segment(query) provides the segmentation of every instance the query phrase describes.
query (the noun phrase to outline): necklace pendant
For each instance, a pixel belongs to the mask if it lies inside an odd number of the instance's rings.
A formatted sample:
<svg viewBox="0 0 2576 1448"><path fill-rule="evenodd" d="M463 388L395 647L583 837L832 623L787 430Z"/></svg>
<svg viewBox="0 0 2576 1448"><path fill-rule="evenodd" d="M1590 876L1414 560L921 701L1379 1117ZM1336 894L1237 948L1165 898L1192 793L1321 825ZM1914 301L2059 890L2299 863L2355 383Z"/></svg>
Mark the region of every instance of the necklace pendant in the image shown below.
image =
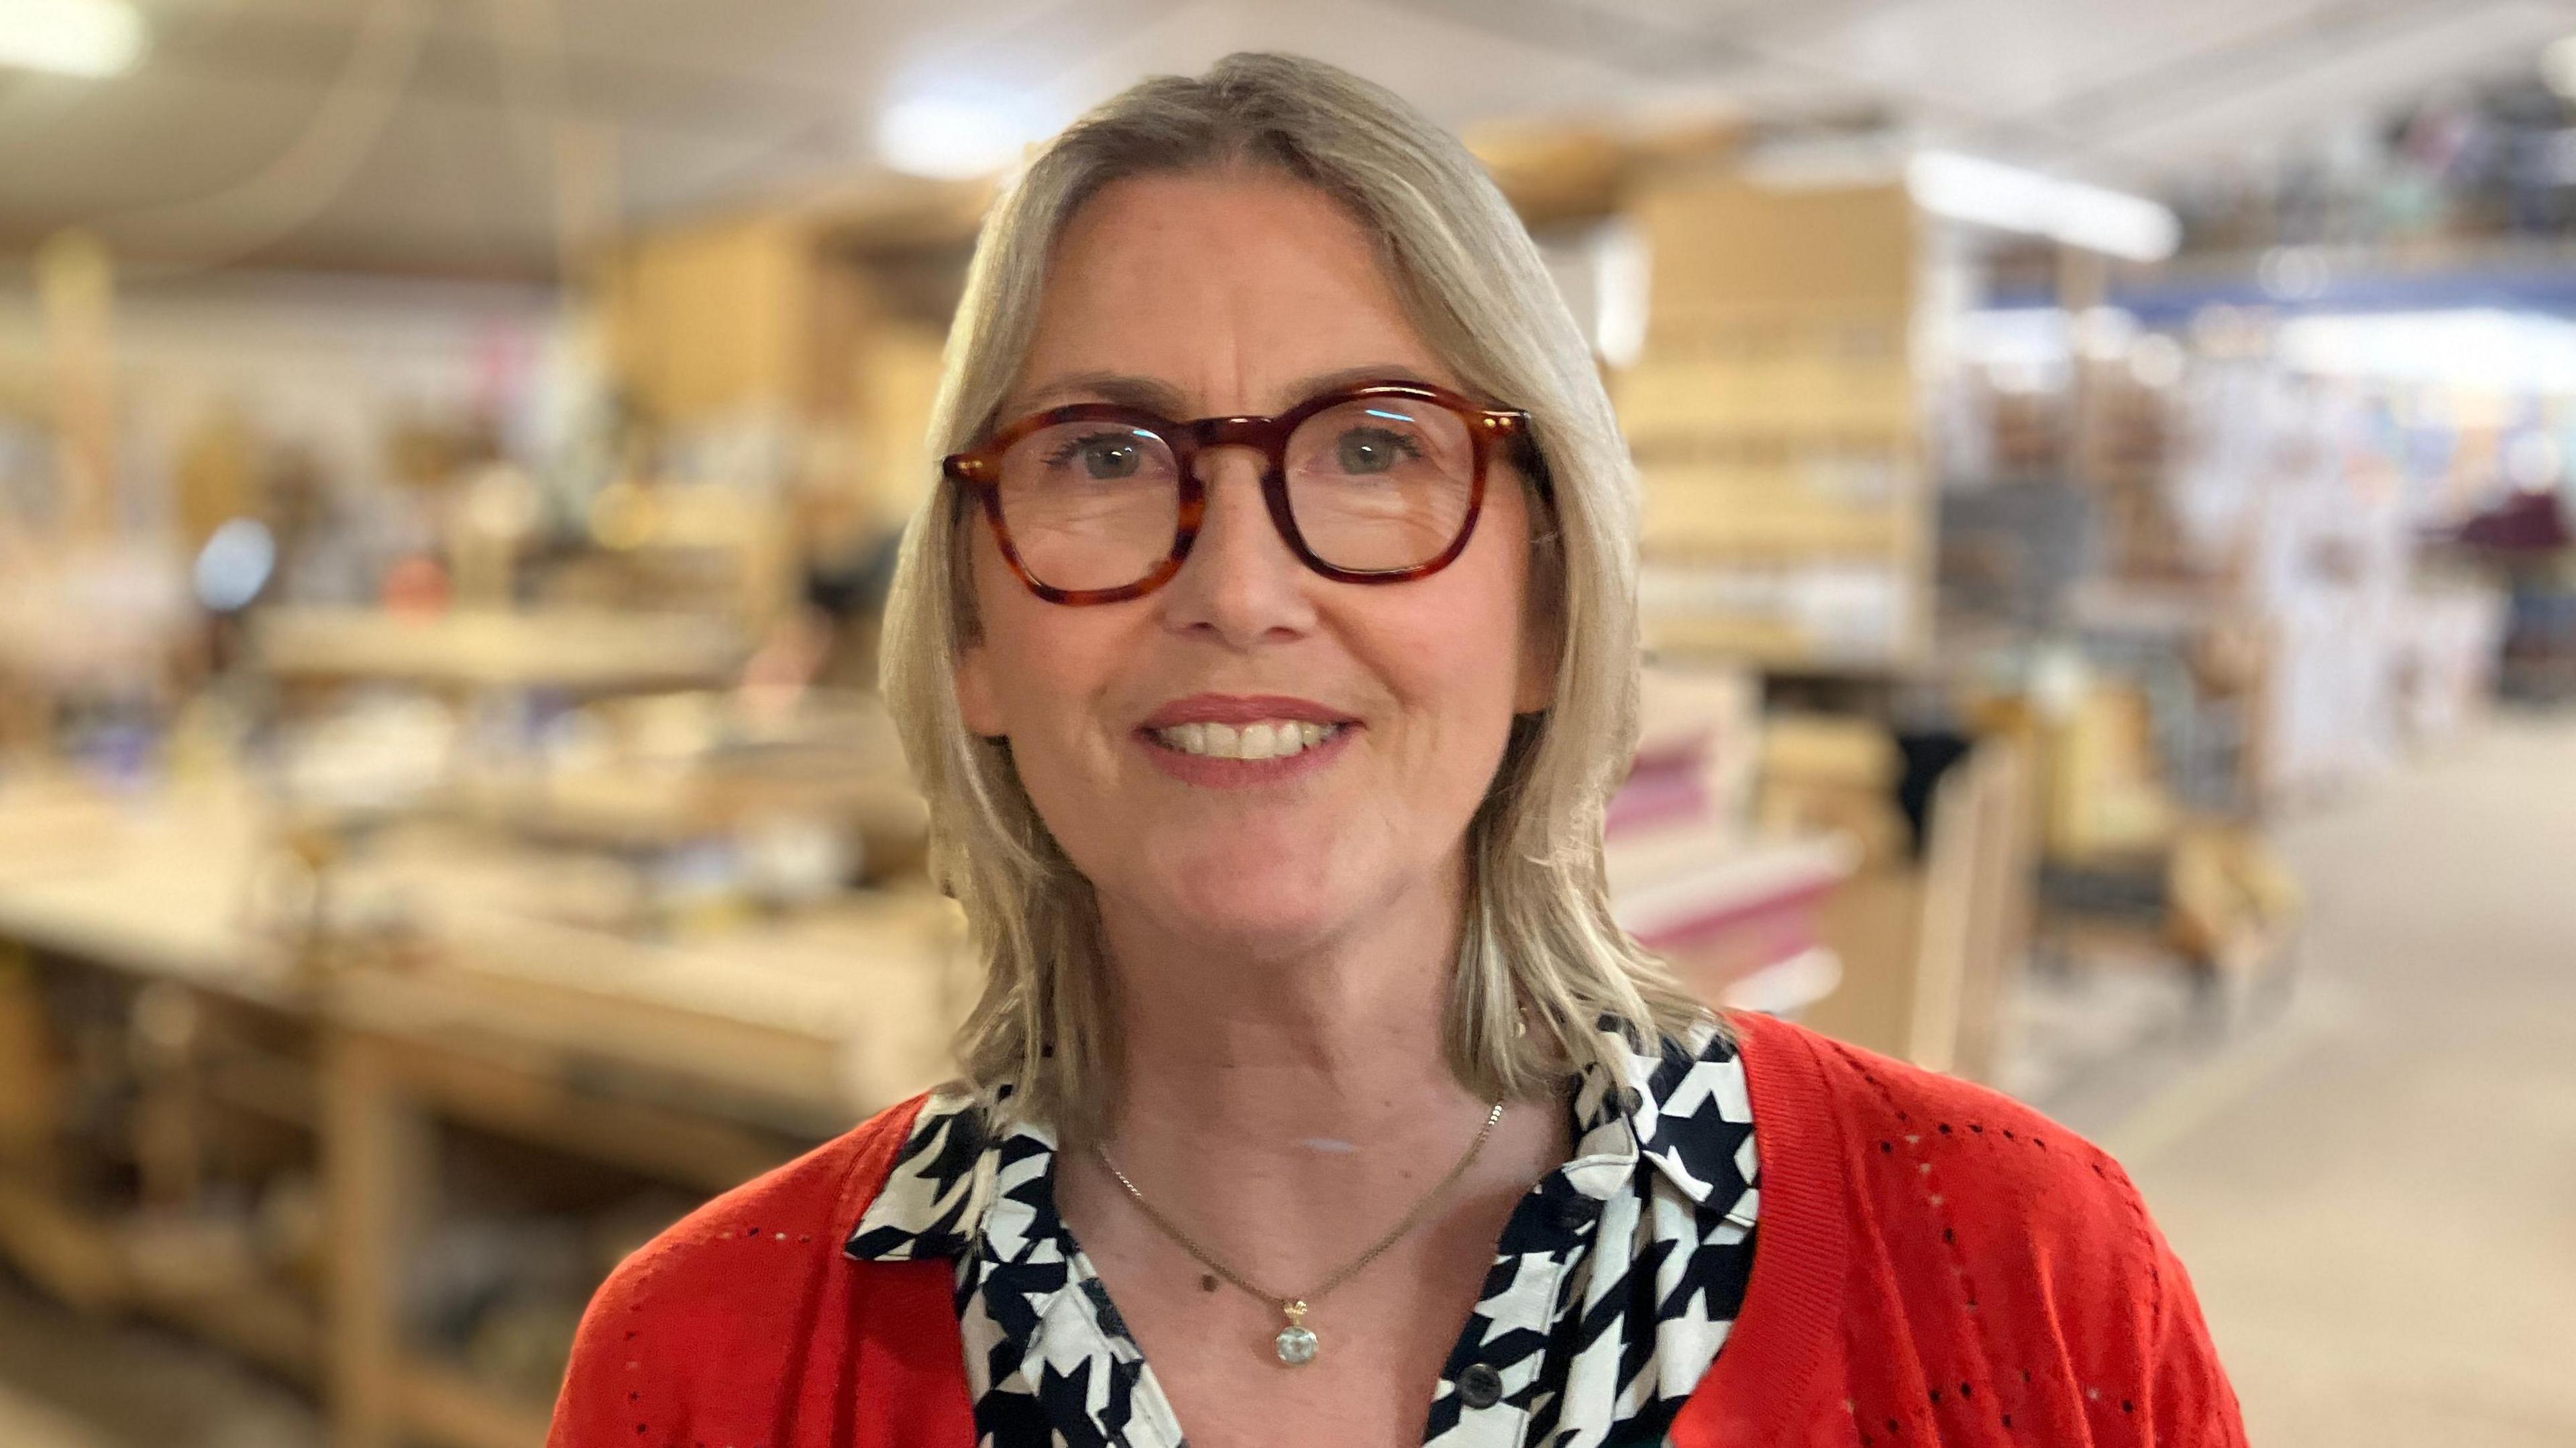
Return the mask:
<svg viewBox="0 0 2576 1448"><path fill-rule="evenodd" d="M1304 1300L1281 1303L1281 1308L1289 1324L1276 1335L1275 1344L1278 1358L1284 1365L1299 1366L1311 1362L1317 1354L1320 1340L1313 1331L1304 1326L1302 1320L1308 1308Z"/></svg>

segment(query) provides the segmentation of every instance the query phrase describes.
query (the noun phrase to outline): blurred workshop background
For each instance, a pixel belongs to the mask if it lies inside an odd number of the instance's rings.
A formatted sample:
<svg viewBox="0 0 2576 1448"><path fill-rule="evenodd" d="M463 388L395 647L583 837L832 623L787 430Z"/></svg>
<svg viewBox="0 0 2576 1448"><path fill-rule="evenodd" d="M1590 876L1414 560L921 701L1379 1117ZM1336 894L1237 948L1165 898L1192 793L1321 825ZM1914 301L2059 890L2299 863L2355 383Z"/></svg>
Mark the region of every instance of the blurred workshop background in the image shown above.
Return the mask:
<svg viewBox="0 0 2576 1448"><path fill-rule="evenodd" d="M865 0L0 0L0 1442L15 1448L535 1448L584 1296L620 1255L697 1202L938 1078L968 981L951 912L921 876L923 815L873 695L875 630L897 528L931 482L924 417L977 219L1022 147L1134 79L1257 47L1314 53L1389 84L1468 137L1539 236L1619 403L1644 483L1651 680L1646 738L1610 824L1619 914L1703 991L2022 1095L2124 1155L2192 1269L2262 1445L2576 1444L2576 395L2576 4L2561 0L1146 0L905 6Z"/></svg>

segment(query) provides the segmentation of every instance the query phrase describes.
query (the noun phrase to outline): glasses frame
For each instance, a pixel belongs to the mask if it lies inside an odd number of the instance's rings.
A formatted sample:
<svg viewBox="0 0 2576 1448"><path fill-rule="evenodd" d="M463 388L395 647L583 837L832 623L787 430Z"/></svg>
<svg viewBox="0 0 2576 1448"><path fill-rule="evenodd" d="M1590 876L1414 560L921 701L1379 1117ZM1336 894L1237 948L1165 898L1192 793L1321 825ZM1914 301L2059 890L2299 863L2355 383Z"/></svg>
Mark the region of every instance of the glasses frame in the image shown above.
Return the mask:
<svg viewBox="0 0 2576 1448"><path fill-rule="evenodd" d="M1241 415L1174 421L1144 409L1110 403L1077 403L1030 414L993 432L974 448L944 458L944 475L978 497L1000 552L1018 580L1043 601L1074 606L1121 602L1150 594L1179 573L1204 522L1208 490L1196 467L1200 454L1220 447L1246 447L1262 458L1261 485L1270 518L1285 543L1305 567L1335 582L1390 585L1439 573L1463 553L1479 521L1493 455L1506 442L1518 442L1534 483L1545 489L1543 470L1536 467L1527 412L1489 408L1461 394L1427 383L1392 380L1366 382L1318 394L1275 416ZM1285 450L1298 425L1332 408L1375 398L1435 404L1465 422L1472 452L1471 494L1456 537L1442 553L1425 563L1400 569L1352 570L1334 566L1312 552L1296 523L1288 492ZM1177 474L1178 505L1172 550L1143 579L1112 588L1069 590L1051 586L1031 575L1011 540L1000 497L1001 462L1008 449L1034 432L1072 422L1121 423L1151 432L1170 445Z"/></svg>

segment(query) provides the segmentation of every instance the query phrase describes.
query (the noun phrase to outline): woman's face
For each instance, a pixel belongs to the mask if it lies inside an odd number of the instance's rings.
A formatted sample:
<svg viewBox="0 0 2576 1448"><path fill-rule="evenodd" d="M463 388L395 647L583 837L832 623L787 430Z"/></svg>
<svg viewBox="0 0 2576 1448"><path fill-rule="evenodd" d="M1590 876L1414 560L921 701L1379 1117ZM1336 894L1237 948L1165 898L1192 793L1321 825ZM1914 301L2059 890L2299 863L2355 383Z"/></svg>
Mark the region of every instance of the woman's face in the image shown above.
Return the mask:
<svg viewBox="0 0 2576 1448"><path fill-rule="evenodd" d="M1255 455L1230 447L1202 454L1206 517L1185 566L1161 589L1127 602L1070 607L1039 600L1015 578L976 514L972 581L982 637L961 658L957 681L969 728L1007 738L1020 777L1050 829L1097 890L1114 937L1134 928L1276 956L1393 922L1389 913L1449 910L1463 872L1463 834L1499 763L1514 712L1544 707L1550 680L1524 629L1531 524L1521 480L1497 456L1470 544L1448 568L1390 586L1330 582L1299 563L1267 516ZM1460 386L1409 323L1360 223L1319 191L1257 171L1131 178L1101 191L1069 223L1053 255L1032 349L1001 419L1073 402L1145 400L1171 418L1279 413L1334 384L1387 377ZM1262 722L1293 730L1301 751L1260 761L1210 756L1213 725L1248 734Z"/></svg>

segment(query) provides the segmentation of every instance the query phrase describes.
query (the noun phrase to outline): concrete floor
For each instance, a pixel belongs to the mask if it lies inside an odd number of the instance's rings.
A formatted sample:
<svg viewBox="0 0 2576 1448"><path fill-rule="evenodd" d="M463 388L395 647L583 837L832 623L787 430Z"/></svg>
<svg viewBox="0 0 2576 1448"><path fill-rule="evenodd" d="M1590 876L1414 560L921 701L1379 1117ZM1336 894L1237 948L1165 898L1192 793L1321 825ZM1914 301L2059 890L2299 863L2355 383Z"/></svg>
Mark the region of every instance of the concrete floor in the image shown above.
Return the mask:
<svg viewBox="0 0 2576 1448"><path fill-rule="evenodd" d="M2193 1035L2169 980L2103 980L2088 1014L2129 1033L2089 1075L2058 1078L2043 1103L2127 1160L2193 1275L2260 1448L2568 1448L2576 1443L2576 722L2505 722L2444 757L2419 762L2285 828L2281 841L2313 892L2314 921L2290 1004L2218 1045ZM318 1443L318 1425L292 1392L161 1333L72 1320L0 1275L0 1444L8 1448L284 1448Z"/></svg>
<svg viewBox="0 0 2576 1448"><path fill-rule="evenodd" d="M2576 725L2507 720L2444 757L2421 762L2283 830L2281 842L2313 893L2313 921L2296 996L2280 1016L2167 1079L2148 1100L2093 1134L2127 1162L2191 1272L2260 1448L2565 1448L2576 1443Z"/></svg>
<svg viewBox="0 0 2576 1448"><path fill-rule="evenodd" d="M32 1293L23 1282L0 1272L0 1448L323 1448L324 1429L308 1398L293 1388L184 1337L144 1325L103 1323L80 1317Z"/></svg>

